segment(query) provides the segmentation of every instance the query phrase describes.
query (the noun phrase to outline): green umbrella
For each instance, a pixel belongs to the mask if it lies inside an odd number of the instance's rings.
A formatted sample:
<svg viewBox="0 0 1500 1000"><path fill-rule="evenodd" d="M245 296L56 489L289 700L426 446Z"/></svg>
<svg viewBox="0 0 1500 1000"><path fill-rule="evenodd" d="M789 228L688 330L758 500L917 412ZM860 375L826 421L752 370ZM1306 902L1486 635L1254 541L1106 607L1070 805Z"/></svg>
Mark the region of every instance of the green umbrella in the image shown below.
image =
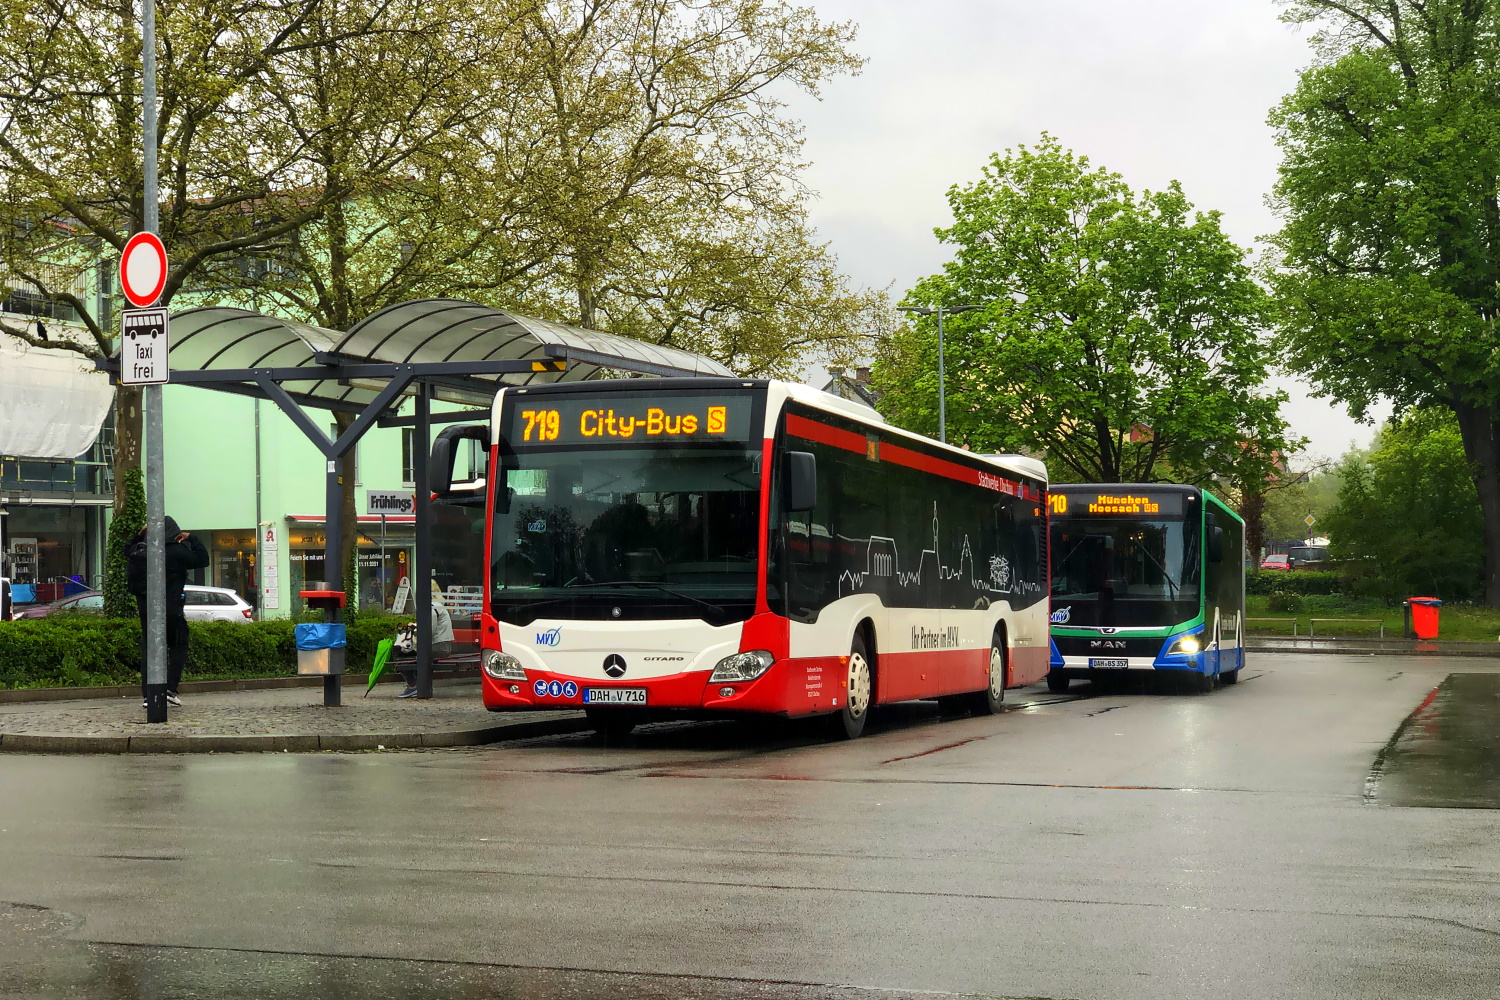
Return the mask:
<svg viewBox="0 0 1500 1000"><path fill-rule="evenodd" d="M382 674L394 648L394 639L389 638L381 640L378 644L371 669L368 676L365 696L367 696L379 679Z"/></svg>

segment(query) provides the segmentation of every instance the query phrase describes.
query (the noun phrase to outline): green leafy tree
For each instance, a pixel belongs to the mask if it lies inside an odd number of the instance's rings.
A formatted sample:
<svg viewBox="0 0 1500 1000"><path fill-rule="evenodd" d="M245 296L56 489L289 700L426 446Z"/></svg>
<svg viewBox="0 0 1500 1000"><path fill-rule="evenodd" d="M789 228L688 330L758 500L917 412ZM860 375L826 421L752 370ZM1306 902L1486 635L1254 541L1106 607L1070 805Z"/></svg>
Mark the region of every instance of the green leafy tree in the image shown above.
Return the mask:
<svg viewBox="0 0 1500 1000"><path fill-rule="evenodd" d="M1393 400L1399 408L1441 406L1453 411L1484 516L1485 600L1500 608L1500 341L1495 328L1500 299L1500 6L1489 0L1294 0L1285 4L1287 19L1317 26L1314 42L1321 56L1270 117L1284 155L1274 200L1285 222L1275 241L1283 256L1274 278L1289 359L1320 389L1362 416L1377 399Z"/></svg>
<svg viewBox="0 0 1500 1000"><path fill-rule="evenodd" d="M525 218L552 253L521 287L478 296L497 305L516 305L545 316L710 355L744 374L793 375L809 352L851 355L878 325L884 297L851 287L808 225L800 127L778 95L791 86L814 94L833 76L857 71L863 61L850 52L853 25L820 22L810 8L775 0L556 0L535 5L517 22L528 71L519 91L529 110L512 118L496 168L524 161L534 194Z"/></svg>
<svg viewBox="0 0 1500 1000"><path fill-rule="evenodd" d="M1114 482L1267 478L1275 455L1295 448L1277 411L1285 395L1261 390L1270 358L1260 332L1267 300L1245 264L1245 253L1222 233L1217 213L1196 213L1179 187L1137 195L1113 172L1097 169L1045 134L1038 145L993 156L979 181L948 192L955 223L936 234L956 248L955 259L906 295L910 304L980 305L981 309L945 318L948 440L976 450L1043 453L1059 480ZM886 415L903 426L937 436L936 322L926 317L887 340L873 372Z"/></svg>
<svg viewBox="0 0 1500 1000"><path fill-rule="evenodd" d="M1347 561L1349 571L1382 597L1394 600L1417 593L1453 599L1468 599L1482 593L1483 515L1456 419L1446 408L1414 410L1391 422L1367 458L1357 451L1346 456L1337 471L1341 481L1335 508L1326 517L1333 557Z"/></svg>

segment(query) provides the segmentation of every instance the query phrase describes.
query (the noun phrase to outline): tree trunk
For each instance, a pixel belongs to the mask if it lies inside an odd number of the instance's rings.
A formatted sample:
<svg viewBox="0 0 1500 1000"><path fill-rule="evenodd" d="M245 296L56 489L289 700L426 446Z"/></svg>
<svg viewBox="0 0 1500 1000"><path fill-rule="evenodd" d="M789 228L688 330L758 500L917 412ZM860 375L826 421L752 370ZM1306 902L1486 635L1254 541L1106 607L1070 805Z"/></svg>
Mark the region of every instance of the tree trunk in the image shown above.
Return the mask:
<svg viewBox="0 0 1500 1000"><path fill-rule="evenodd" d="M1266 494L1263 488L1257 491L1242 487L1238 512L1245 523L1246 547L1254 565L1259 566L1265 544L1265 522Z"/></svg>
<svg viewBox="0 0 1500 1000"><path fill-rule="evenodd" d="M344 563L342 577L349 608L357 608L358 590L358 528L356 502L356 482L358 475L357 446L346 453L339 464L342 516L340 547ZM357 415L342 411L334 411L335 424L340 435L354 423Z"/></svg>
<svg viewBox="0 0 1500 1000"><path fill-rule="evenodd" d="M1485 555L1483 571L1486 602L1490 608L1500 609L1500 430L1493 407L1455 403L1452 408L1458 420L1466 456L1474 467L1474 478L1484 522Z"/></svg>
<svg viewBox="0 0 1500 1000"><path fill-rule="evenodd" d="M142 395L140 387L119 385L116 389L115 410L115 457L113 468L115 491L113 506L114 515L118 516L124 511L126 500L123 484L127 471L141 469L143 432Z"/></svg>

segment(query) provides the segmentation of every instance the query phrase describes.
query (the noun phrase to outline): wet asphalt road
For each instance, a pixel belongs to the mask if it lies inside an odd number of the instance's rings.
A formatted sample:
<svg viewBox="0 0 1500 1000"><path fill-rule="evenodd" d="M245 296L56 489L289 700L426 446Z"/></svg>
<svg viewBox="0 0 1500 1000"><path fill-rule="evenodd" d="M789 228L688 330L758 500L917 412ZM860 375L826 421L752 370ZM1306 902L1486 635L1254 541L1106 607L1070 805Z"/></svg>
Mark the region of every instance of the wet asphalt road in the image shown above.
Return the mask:
<svg viewBox="0 0 1500 1000"><path fill-rule="evenodd" d="M459 751L191 757L0 757L0 997L516 998L615 997L797 998L962 995L1065 998L1262 997L1493 998L1500 995L1500 809L1444 807L1496 803L1468 787L1458 804L1402 760L1432 769L1431 750L1393 738L1417 706L1468 702L1429 696L1450 672L1491 673L1488 660L1258 655L1239 686L1204 695L1136 688L1060 700L1034 689L1010 697L1033 704L994 718L939 719L933 706L889 711L862 741L824 744L804 727L697 724L654 725L620 748L586 735ZM1500 719L1469 710L1481 731ZM1401 807L1416 787L1427 804Z"/></svg>

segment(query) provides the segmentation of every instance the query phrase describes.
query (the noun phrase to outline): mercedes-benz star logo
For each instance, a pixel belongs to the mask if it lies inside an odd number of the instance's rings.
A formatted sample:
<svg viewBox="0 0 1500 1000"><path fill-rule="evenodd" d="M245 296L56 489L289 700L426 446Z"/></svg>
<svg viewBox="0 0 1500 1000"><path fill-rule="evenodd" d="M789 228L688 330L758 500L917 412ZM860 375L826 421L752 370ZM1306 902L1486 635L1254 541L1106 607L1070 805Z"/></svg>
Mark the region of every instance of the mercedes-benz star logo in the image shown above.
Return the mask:
<svg viewBox="0 0 1500 1000"><path fill-rule="evenodd" d="M625 674L627 668L626 661L618 654L611 654L604 660L603 667L606 674L613 678L618 678Z"/></svg>

